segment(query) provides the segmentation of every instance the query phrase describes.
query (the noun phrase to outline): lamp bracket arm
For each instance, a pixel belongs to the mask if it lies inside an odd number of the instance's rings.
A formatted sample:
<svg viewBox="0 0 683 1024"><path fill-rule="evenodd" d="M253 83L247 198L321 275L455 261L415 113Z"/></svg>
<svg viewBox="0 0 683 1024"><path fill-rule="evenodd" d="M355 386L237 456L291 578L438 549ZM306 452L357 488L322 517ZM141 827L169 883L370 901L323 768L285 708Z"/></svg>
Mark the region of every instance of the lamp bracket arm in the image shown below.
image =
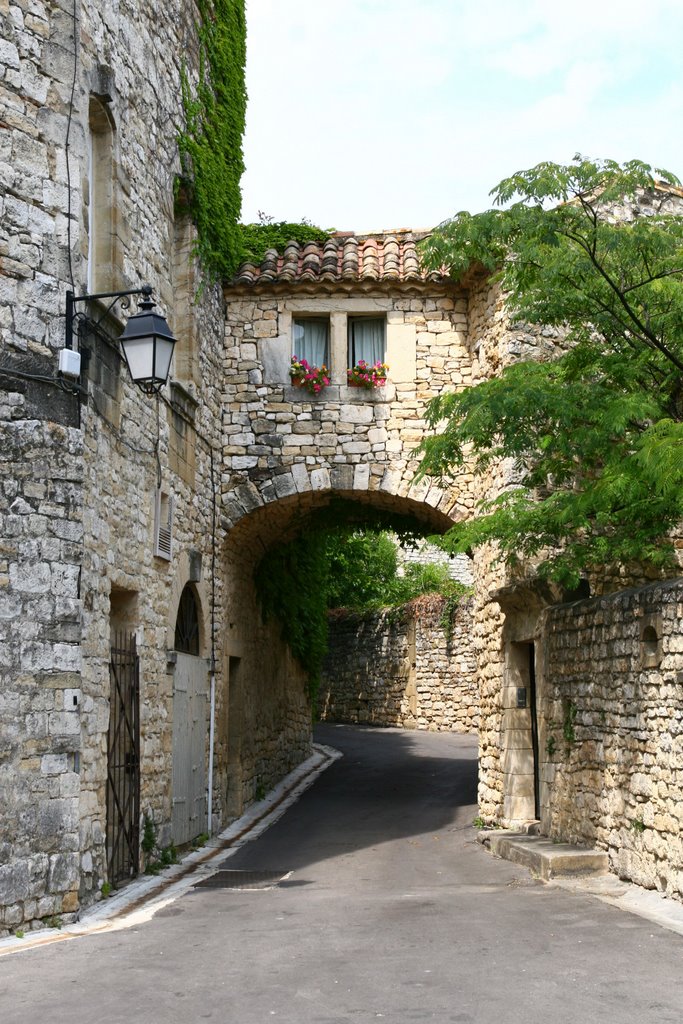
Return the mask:
<svg viewBox="0 0 683 1024"><path fill-rule="evenodd" d="M107 293L95 293L76 296L72 290L68 290L66 294L66 348L73 348L73 327L76 314L74 307L76 302L111 299L111 301L103 314L95 323L98 327L108 315L118 300L137 295L142 295L149 299L152 294L153 290L151 285L145 284L141 288ZM125 309L129 303L122 303Z"/></svg>

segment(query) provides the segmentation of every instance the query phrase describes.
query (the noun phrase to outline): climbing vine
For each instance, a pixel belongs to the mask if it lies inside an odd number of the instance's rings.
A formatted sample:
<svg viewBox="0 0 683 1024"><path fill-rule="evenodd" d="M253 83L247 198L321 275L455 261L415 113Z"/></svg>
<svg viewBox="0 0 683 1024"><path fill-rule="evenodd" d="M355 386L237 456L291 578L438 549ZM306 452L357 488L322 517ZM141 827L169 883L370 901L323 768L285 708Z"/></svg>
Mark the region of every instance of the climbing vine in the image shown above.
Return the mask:
<svg viewBox="0 0 683 1024"><path fill-rule="evenodd" d="M441 593L446 599L444 629L452 631L452 619L458 603L470 589L449 578L447 567L435 564L407 565L399 574L396 541L385 532L389 529L408 543L419 535L419 528L413 521L378 510L365 509L361 512L367 523L361 525L353 519L359 510L351 503L338 499L311 516L300 536L293 541L273 546L262 558L255 571L254 579L265 622L274 619L280 622L282 637L308 674L310 695L314 704L327 647L329 608L342 607L356 611L370 611L379 608L399 609L417 596L429 593Z"/></svg>
<svg viewBox="0 0 683 1024"><path fill-rule="evenodd" d="M239 224L241 201L240 181L243 170L242 140L245 126L246 98L244 72L246 57L246 25L244 0L196 0L200 18L197 28L199 44L199 69L197 82L191 81L185 67L180 75L185 125L178 138L184 172L176 187L176 201L186 208L196 224L198 236L198 254L208 275L218 277L231 277L239 264L241 255L241 230Z"/></svg>
<svg viewBox="0 0 683 1024"><path fill-rule="evenodd" d="M327 557L324 534L313 532L291 542L274 547L266 554L257 567L254 578L262 609L264 621L274 618L280 621L282 637L308 673L310 698L314 704L320 677L320 671L327 648Z"/></svg>

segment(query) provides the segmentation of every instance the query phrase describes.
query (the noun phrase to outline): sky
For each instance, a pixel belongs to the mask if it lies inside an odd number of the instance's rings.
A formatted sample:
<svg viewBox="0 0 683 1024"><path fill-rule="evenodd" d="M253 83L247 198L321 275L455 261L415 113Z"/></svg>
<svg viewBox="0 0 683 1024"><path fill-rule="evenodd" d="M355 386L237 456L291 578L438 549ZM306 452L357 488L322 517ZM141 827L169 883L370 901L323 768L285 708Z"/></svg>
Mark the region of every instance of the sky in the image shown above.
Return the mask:
<svg viewBox="0 0 683 1024"><path fill-rule="evenodd" d="M257 221L259 211L279 221L308 220L324 228L359 232L431 227L464 209L476 212L490 207L489 191L500 179L547 159L567 164L577 152L593 158L640 159L683 176L683 0L478 0L247 0L247 120L242 220Z"/></svg>

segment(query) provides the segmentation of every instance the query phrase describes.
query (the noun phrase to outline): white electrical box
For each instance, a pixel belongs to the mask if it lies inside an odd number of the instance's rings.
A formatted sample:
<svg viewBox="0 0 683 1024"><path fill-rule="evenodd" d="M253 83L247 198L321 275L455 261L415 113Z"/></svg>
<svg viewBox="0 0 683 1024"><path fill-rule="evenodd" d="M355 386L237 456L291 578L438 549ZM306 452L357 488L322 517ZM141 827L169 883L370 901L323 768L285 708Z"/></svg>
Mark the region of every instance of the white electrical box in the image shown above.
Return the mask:
<svg viewBox="0 0 683 1024"><path fill-rule="evenodd" d="M78 378L81 372L81 357L80 353L71 349L65 348L59 351L59 372L66 376Z"/></svg>

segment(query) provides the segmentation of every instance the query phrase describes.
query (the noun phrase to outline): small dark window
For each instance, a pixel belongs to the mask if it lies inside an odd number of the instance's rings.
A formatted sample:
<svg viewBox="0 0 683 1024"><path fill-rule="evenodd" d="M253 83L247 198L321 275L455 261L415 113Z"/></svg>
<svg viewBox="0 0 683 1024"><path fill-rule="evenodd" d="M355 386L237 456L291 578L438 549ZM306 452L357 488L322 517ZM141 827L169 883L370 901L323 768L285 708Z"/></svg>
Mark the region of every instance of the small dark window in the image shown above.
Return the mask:
<svg viewBox="0 0 683 1024"><path fill-rule="evenodd" d="M659 642L656 630L652 625L649 625L644 628L642 636L643 650L645 654L652 657L658 656Z"/></svg>
<svg viewBox="0 0 683 1024"><path fill-rule="evenodd" d="M179 652L199 656L199 622L197 602L193 588L189 584L184 587L179 604L175 632L175 650Z"/></svg>

